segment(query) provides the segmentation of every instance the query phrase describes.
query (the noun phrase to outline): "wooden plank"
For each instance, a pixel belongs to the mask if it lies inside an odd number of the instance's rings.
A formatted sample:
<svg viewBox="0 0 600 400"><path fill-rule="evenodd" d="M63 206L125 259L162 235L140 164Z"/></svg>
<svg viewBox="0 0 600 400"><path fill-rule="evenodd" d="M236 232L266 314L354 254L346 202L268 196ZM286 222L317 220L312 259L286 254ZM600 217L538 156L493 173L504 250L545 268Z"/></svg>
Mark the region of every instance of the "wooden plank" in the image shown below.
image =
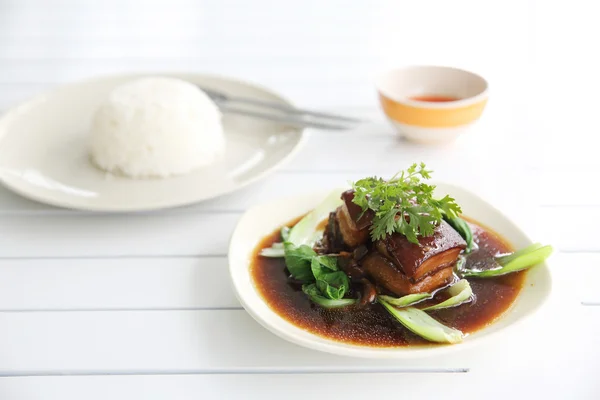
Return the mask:
<svg viewBox="0 0 600 400"><path fill-rule="evenodd" d="M0 186L0 213L9 212L9 213L25 211L42 210L51 210L56 208L35 201L29 200L14 193L4 186Z"/></svg>
<svg viewBox="0 0 600 400"><path fill-rule="evenodd" d="M260 189L247 197L241 196L239 200L232 196L222 203L241 208L236 210L210 210L211 202L202 206L155 213L120 214L98 214L71 212L0 213L0 238L5 244L0 250L0 257L46 257L173 256L222 255L227 253L229 238L244 208L270 197L268 189L261 193ZM587 222L600 219L600 207L591 207L584 210L585 218L571 218L569 230L578 234L569 236L563 228L557 227L555 216L572 211L563 207L534 208L523 204L519 206L508 198L505 202L493 201L503 212L537 241L553 244L560 250L571 252L600 252L600 244L594 239L593 225ZM318 189L318 183L303 190ZM323 186L329 186L329 181L321 181ZM287 190L298 193L297 188Z"/></svg>
<svg viewBox="0 0 600 400"><path fill-rule="evenodd" d="M350 70L339 69L339 63L300 65L297 58L293 57L279 59L275 56L271 56L273 61L279 68L272 71L269 75L265 74L264 63L269 61L262 59L249 59L232 56L220 57L197 55L182 55L178 57L157 58L153 57L145 58L134 57L126 59L126 63L116 58L101 59L85 58L79 58L65 61L58 59L44 59L30 60L26 63L18 59L4 59L0 65L1 83L52 83L67 82L102 74L131 71L172 71L174 67L188 71L200 72L219 71L219 76L258 77L270 79L277 78L278 82L287 86L295 84L311 85L314 91L318 86L331 81L327 79L327 75L317 74L320 69L325 68L327 72L335 72L341 74L336 84L341 90L344 83L354 82L353 73L361 73L368 74L376 60L368 59L357 61ZM232 62L237 60L247 60L243 66ZM289 81L289 74L297 75L299 79ZM285 80L288 76L287 85ZM349 104L345 102L340 105Z"/></svg>
<svg viewBox="0 0 600 400"><path fill-rule="evenodd" d="M324 172L311 171L305 172L285 171L277 172L268 178L232 194L222 196L216 199L208 200L185 209L205 212L220 211L241 211L258 204L278 198L293 196L311 191L326 190L341 187L349 187L350 182L372 175L391 177L394 172L373 170L366 168L361 171L335 172ZM6 213L13 215L17 212L42 211L65 211L58 208L25 199L11 192L6 188L0 188L0 215ZM475 192L482 192L478 184L481 180L460 179ZM497 190L493 190L492 195L500 196L500 200L506 199L510 202L514 197L504 196ZM441 173L440 181L447 174ZM495 200L500 205L505 204L501 201ZM455 182L459 180L455 178L449 180ZM491 189L496 187L490 185Z"/></svg>
<svg viewBox="0 0 600 400"><path fill-rule="evenodd" d="M31 257L105 257L154 256L189 256L226 255L230 236L241 213L192 213L180 211L164 214L147 214L109 215L95 214L79 215L63 214L24 218L19 216L2 215L1 222L0 240L3 244L0 250L0 258Z"/></svg>
<svg viewBox="0 0 600 400"><path fill-rule="evenodd" d="M232 290L230 282L226 257L207 257L205 258L168 258L150 259L146 258L89 260L82 259L40 260L0 260L0 311L15 310L46 310L179 309L241 308Z"/></svg>
<svg viewBox="0 0 600 400"><path fill-rule="evenodd" d="M340 370L346 368L365 370L373 368L399 370L399 362L391 360L361 360L315 352L289 343L277 337L258 324L244 310L215 311L182 311L56 312L0 312L0 322L4 328L0 332L0 342L12 344L3 347L0 362L0 375L40 374L59 371L64 374L77 373L101 374L108 373L153 373L172 372L187 373L199 371L203 373L282 371ZM405 361L400 365L407 370L432 368L437 371L444 369L463 369L470 366L470 360L466 357L439 357L433 361L426 359Z"/></svg>
<svg viewBox="0 0 600 400"><path fill-rule="evenodd" d="M558 253L553 261L552 266L556 268L557 276L554 278L564 281L569 285L570 289L574 291L582 304L596 306L600 309L600 292L597 284L600 280L600 253Z"/></svg>
<svg viewBox="0 0 600 400"><path fill-rule="evenodd" d="M479 145L494 146L494 143L482 143L474 136L466 137L464 141L457 143L451 148L430 147L407 143L398 139L389 125L382 120L378 112L360 112L358 116L365 115L373 121L350 132L339 133L314 131L305 147L294 160L283 166L275 175L236 194L225 196L215 201L204 202L201 206L214 211L216 203L220 210L229 208L239 209L252 203L245 198L256 198L257 202L269 198L303 192L312 187L317 188L333 187L368 175L390 176L414 162L425 161L434 172L434 179L462 185L485 197L496 199L498 203L510 205L514 208L525 205L580 205L584 202L600 201L600 195L594 195L591 189L575 199L564 191L557 195L554 187L551 183L556 171L527 166L526 179L515 179L514 174L507 174L502 171L501 162L485 153L480 154L475 150ZM44 208L35 203L26 201L2 188L0 192L0 211L38 209ZM339 155L335 157L319 157L316 163L314 155L334 147ZM582 176L575 183L583 187L585 179L591 179L591 172Z"/></svg>
<svg viewBox="0 0 600 400"><path fill-rule="evenodd" d="M287 400L302 400L314 397L315 391L322 397L335 398L344 393L352 393L353 397L378 397L383 398L395 393L401 393L403 398L415 399L422 398L464 398L467 391L469 398L483 398L493 400L509 398L517 393L521 395L535 395L543 386L547 398L576 398L580 400L592 400L597 398L600 388L591 370L567 376L558 370L540 372L533 369L528 370L517 363L510 369L501 371L505 384L499 384L496 378L489 372L461 374L404 374L400 373L378 374L315 374L293 375L220 375L162 376L119 376L0 378L0 391L8 398L31 400L77 399L100 400L115 398L154 400L167 398L180 400L213 399L275 399L284 395Z"/></svg>
<svg viewBox="0 0 600 400"><path fill-rule="evenodd" d="M113 60L118 58L122 60L172 58L178 59L203 58L203 54L210 54L223 60L238 60L249 56L260 57L266 62L276 62L287 59L301 60L314 55L315 49L309 40L298 41L294 47L286 46L284 40L271 42L269 46L246 46L228 32L222 32L219 45L216 49L207 39L211 36L208 31L189 32L185 35L161 35L150 41L139 42L139 38L129 32L125 34L115 36L114 34L98 36L94 35L83 36L73 36L66 38L48 36L40 37L31 36L11 37L2 36L0 31L0 57L4 60L12 60L26 62L44 60L55 62L66 62L76 60ZM356 44L351 41L331 40L338 38L320 35L322 51L328 51L330 58L330 62L338 64L344 61L355 61ZM269 38L269 29L253 32L253 38ZM187 19L187 23L206 23L205 18L194 15ZM376 54L374 49L366 47L363 57L372 60ZM306 36L317 36L318 32L306 32ZM155 15L148 15L144 17L149 20L156 19ZM130 22L134 16L128 14L126 17ZM114 20L116 14L110 13L109 18ZM170 18L161 10L161 17ZM338 85L342 83L336 80L334 84ZM281 28L289 28L289 24ZM39 77L36 81L41 82Z"/></svg>
<svg viewBox="0 0 600 400"><path fill-rule="evenodd" d="M242 211L213 213L182 209L160 213L126 214L96 214L62 213L19 215L4 214L0 216L0 240L4 244L0 249L0 258L39 257L106 257L141 256L192 256L223 255L227 253L229 239ZM588 223L588 219L573 220L570 227L578 235L565 235L563 229L556 229L555 220L548 217L565 211L559 208L515 214L510 210L506 213L520 224L535 240L555 245L557 249L572 252L599 251L600 247L592 234L593 226ZM589 221L600 218L600 208L588 212Z"/></svg>
<svg viewBox="0 0 600 400"><path fill-rule="evenodd" d="M343 359L284 345L253 323L245 313L199 317L200 312L174 312L0 313L1 366L5 373L121 373L126 368L168 368L177 372L206 373L186 376L107 376L0 378L0 399L201 398L303 398L355 395L386 397L396 394L408 398L483 398L534 397L593 399L599 398L598 307L582 307L578 310L556 308L541 318L545 322L524 335L509 334L475 351L459 352L454 357L468 363L469 373L443 374L397 372L420 365L413 362L384 363ZM466 183L510 210L536 239L551 242L568 251L599 250L590 227L600 195L590 183L598 164L595 146L569 147L562 136L589 131L588 120L575 130L572 123L563 125L551 146L540 142L540 130L500 104L515 103L527 77L521 64L512 66L501 60L526 59L532 42L524 36L531 14L521 2L514 1L496 6L437 2L438 13L430 25L451 28L445 42L458 42L472 31L483 32L473 43L432 52L440 40L434 35L404 46L401 58L459 65L482 72L494 85L493 97L477 135L443 150L426 151L378 137L392 131L367 125L363 138L316 132L301 157L284 168L294 177L283 175L232 196L184 210L153 215L112 217L100 222L93 217L56 211L16 197L5 203L0 193L0 254L54 256L159 255L224 249L235 218L216 216L198 224L207 212L239 211L276 194L325 186L329 179L348 179L337 173L374 171L387 175L418 158L431 163L443 178ZM374 103L373 88L364 79L375 65L403 61L382 51L417 29L418 19L397 24L397 15L422 15L432 5L416 2L410 6L366 5L310 1L290 14L289 5L269 2L268 7L237 1L229 4L227 19L239 28L211 23L224 20L219 1L172 0L164 10L165 0L107 1L96 7L70 0L58 0L47 10L36 0L7 0L0 3L0 82L0 108L32 93L38 84L65 82L101 73L143 69L213 70L269 84L304 105ZM0 260L0 307L30 309L80 307L84 308L171 307L177 304L204 304L197 293L208 293L210 301L226 304L232 300L223 263L211 276L214 288L195 282L206 260L169 259L152 260ZM556 257L556 295L596 297L594 286L597 261L594 255L562 254ZM453 9L469 9L483 18L472 19L472 13L461 16L466 23L446 18ZM557 217L574 214L585 216L564 230ZM591 165L589 172L559 171L566 163ZM554 165L560 173L538 175L527 167ZM502 36L493 33L509 21L512 30ZM159 9L165 30L156 30L154 24ZM438 366L436 358L422 361L425 369ZM473 47L482 49L476 60L468 57ZM331 148L348 157L326 157ZM529 205L551 206L531 213ZM209 242L206 233L211 225L217 226ZM548 122L554 126L561 117L557 112ZM529 152L546 153L542 162ZM578 239L566 236L565 231L577 232ZM298 63L299 58L312 59L314 63ZM566 315L570 324L558 323ZM110 12L117 4L119 15ZM330 23L341 18L346 24ZM317 26L329 29L300 29Z"/></svg>
<svg viewBox="0 0 600 400"><path fill-rule="evenodd" d="M28 400L50 400L75 399L98 400L123 398L152 400L165 399L191 400L204 399L272 399L281 398L302 400L314 397L315 391L321 396L334 398L348 392L357 397L372 396L382 397L400 391L407 398L419 398L425 387L429 396L440 398L449 395L460 396L465 386L470 386L470 393L479 386L470 384L470 377L457 374L343 374L268 375L200 375L178 376L113 376L0 378L0 392L6 398Z"/></svg>
<svg viewBox="0 0 600 400"><path fill-rule="evenodd" d="M230 283L227 261L225 257L204 257L196 258L54 259L22 259L0 260L0 311L39 310L90 310L207 309L240 307ZM576 303L600 304L600 297L595 283L600 281L600 253L559 254L550 259L555 291L571 293Z"/></svg>
<svg viewBox="0 0 600 400"><path fill-rule="evenodd" d="M296 168L293 161L290 165L285 166L271 176L236 193L224 196L197 204L193 208L197 210L214 211L242 210L256 204L270 200L276 197L285 197L305 192L308 188L316 190L347 186L349 182L368 176L391 176L393 169L377 169L367 165L360 170L316 171L303 171ZM528 186L520 185L508 192L505 189L507 182L500 184L502 178L494 179L486 185L486 176L470 174L465 177L458 176L438 163L433 163L439 167L435 173L436 180L453 182L462 185L483 196L500 198L495 201L501 206L506 200L525 207L536 205L547 207L574 207L595 208L600 202L600 193L585 183L591 180L591 173L575 180L574 184L581 188L580 195L576 196L563 192L556 191L552 186L550 176L554 175L555 170L541 171L533 171L531 179L541 179L543 183ZM6 188L0 186L0 213L40 210L59 210L58 208L25 199ZM376 135L386 135L392 132L382 130ZM353 134L365 134L363 130Z"/></svg>
<svg viewBox="0 0 600 400"><path fill-rule="evenodd" d="M507 372L518 365L530 369L533 364L544 372L558 368L562 371L567 359L571 368L588 368L587 360L598 360L596 353L600 347L600 308L575 306L565 297L551 300L548 306L487 344L483 353L480 346L464 348L457 347L458 353L440 354L433 358L426 357L402 360L374 360L349 358L312 351L286 342L267 331L242 310L208 311L36 312L0 312L0 342L12 344L3 347L0 362L0 375L105 374L130 374L193 373L213 374L242 373L258 374L275 372L286 373L360 372L463 371ZM556 315L569 316L568 326L556 322ZM548 348L552 348L552 357L548 357ZM571 380L578 374L569 374Z"/></svg>
<svg viewBox="0 0 600 400"><path fill-rule="evenodd" d="M562 251L573 252L600 252L600 243L597 239L595 225L595 221L600 221L600 207L546 207L536 210L536 222L528 221L537 227L537 232L536 239L545 242L553 244Z"/></svg>
<svg viewBox="0 0 600 400"><path fill-rule="evenodd" d="M351 393L355 397L387 397L391 394L401 393L402 397L412 399L425 398L464 398L467 392L469 398L480 398L499 400L514 397L516 392L523 396L539 394L541 389L547 398L590 400L597 399L600 387L594 374L599 370L595 360L590 360L593 364L588 369L575 365L568 366L576 373L566 375L560 368L539 370L516 362L509 368L496 368L486 371L472 371L466 374L403 373L309 374L226 375L126 376L84 376L0 378L0 392L7 398L16 398L26 400L52 400L72 399L103 400L110 398L122 398L152 400L165 399L192 400L208 398L239 399L275 399L285 395L285 399L300 400L314 397L315 390L323 397L334 398L343 393ZM491 372L502 373L504 384L499 384L497 376Z"/></svg>

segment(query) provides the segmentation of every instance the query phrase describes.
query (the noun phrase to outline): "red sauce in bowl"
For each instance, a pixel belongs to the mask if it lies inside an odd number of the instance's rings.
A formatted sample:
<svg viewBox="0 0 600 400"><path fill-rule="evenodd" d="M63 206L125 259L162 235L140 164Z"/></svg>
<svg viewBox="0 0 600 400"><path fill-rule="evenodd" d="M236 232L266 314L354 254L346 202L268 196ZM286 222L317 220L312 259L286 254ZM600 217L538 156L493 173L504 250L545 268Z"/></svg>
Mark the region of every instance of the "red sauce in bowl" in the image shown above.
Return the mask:
<svg viewBox="0 0 600 400"><path fill-rule="evenodd" d="M436 95L423 95L421 96L414 96L409 98L412 100L427 102L450 102L460 100L460 98L452 96Z"/></svg>

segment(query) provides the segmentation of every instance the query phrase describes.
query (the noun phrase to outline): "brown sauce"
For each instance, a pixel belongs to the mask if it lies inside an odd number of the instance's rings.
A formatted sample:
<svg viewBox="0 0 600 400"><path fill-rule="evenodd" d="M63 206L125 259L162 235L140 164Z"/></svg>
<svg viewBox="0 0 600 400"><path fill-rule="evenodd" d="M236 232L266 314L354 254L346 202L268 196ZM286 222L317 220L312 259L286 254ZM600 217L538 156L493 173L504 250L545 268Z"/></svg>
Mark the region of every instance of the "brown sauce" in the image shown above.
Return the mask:
<svg viewBox="0 0 600 400"><path fill-rule="evenodd" d="M327 225L328 221L328 219L324 219L324 220L320 222L317 226L317 231L324 231Z"/></svg>
<svg viewBox="0 0 600 400"><path fill-rule="evenodd" d="M259 251L281 240L279 229L261 241L254 252L251 273L255 285L266 303L278 314L295 325L318 335L342 342L364 345L382 347L431 344L406 329L378 304L369 305L363 308L351 307L340 309L324 309L311 302L304 294L299 286L289 283L287 270L283 259L262 257L258 255ZM475 332L489 324L509 309L521 290L526 272L520 272L501 277L484 279L468 278L475 297L475 301L455 307L431 312L429 314L446 325L459 329L466 334ZM488 228L469 219L470 225L479 248L467 258L466 267L485 269L495 267L492 259L496 254L512 252L513 248L497 234ZM436 303L443 300L443 294L439 293L431 302ZM292 226L297 220L287 225Z"/></svg>

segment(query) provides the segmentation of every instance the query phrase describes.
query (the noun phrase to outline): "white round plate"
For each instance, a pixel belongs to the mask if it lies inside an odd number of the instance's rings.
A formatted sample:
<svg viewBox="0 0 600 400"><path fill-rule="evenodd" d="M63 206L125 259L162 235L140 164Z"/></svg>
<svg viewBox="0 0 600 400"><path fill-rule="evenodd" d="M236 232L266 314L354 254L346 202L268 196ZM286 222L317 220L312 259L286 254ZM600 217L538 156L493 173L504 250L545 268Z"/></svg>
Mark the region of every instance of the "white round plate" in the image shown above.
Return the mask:
<svg viewBox="0 0 600 400"><path fill-rule="evenodd" d="M311 210L327 196L327 191L280 200L257 206L247 211L238 223L231 240L229 251L229 260L230 274L238 297L242 305L252 317L270 331L291 342L313 349L342 355L372 358L411 358L429 356L462 349L487 341L508 328L513 327L538 310L546 300L551 290L551 277L546 263L536 267L529 271L522 290L514 305L500 318L489 326L465 338L462 343L453 345L402 347L372 347L343 343L319 336L296 326L289 322L274 311L267 305L254 286L250 272L250 267L253 251L263 237L271 233L286 222ZM465 214L490 227L507 239L518 249L533 243L518 227L499 211L476 195L459 187L445 184L437 184L438 194L449 194L456 199Z"/></svg>
<svg viewBox="0 0 600 400"><path fill-rule="evenodd" d="M164 179L136 180L104 173L90 163L87 142L91 117L99 104L115 86L136 78L150 74L130 74L105 77L65 86L37 97L11 110L0 119L0 180L5 186L26 197L49 204L68 208L101 211L141 211L186 205L234 191L268 174L298 151L305 137L301 129L292 128L272 122L225 114L223 122L227 143L226 153L218 162L185 175ZM287 104L291 104L271 91L249 84L228 79L198 74L151 74L179 78L235 96L250 97Z"/></svg>

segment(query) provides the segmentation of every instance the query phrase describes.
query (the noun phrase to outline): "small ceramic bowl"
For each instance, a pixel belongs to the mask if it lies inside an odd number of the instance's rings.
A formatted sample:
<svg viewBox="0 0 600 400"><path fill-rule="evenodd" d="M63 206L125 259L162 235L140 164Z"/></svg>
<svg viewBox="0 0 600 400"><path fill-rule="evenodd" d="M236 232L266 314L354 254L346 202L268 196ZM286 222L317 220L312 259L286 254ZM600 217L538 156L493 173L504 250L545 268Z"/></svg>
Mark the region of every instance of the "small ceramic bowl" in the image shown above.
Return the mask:
<svg viewBox="0 0 600 400"><path fill-rule="evenodd" d="M452 141L479 119L485 107L488 96L488 82L477 74L456 68L436 66L412 66L388 71L377 77L376 85L383 110L400 134L409 140L422 143L440 143Z"/></svg>

